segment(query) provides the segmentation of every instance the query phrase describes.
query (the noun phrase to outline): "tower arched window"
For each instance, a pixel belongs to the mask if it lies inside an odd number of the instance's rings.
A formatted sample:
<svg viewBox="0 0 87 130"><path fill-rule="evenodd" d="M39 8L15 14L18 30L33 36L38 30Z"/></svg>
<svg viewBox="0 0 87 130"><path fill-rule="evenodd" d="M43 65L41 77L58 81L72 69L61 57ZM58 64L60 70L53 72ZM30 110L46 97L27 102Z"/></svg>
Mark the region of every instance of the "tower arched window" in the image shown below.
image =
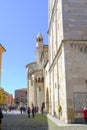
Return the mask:
<svg viewBox="0 0 87 130"><path fill-rule="evenodd" d="M44 82L44 77L42 77L42 82Z"/></svg>
<svg viewBox="0 0 87 130"><path fill-rule="evenodd" d="M35 78L35 82L37 83L37 78Z"/></svg>
<svg viewBox="0 0 87 130"><path fill-rule="evenodd" d="M38 78L38 82L40 82L40 78Z"/></svg>

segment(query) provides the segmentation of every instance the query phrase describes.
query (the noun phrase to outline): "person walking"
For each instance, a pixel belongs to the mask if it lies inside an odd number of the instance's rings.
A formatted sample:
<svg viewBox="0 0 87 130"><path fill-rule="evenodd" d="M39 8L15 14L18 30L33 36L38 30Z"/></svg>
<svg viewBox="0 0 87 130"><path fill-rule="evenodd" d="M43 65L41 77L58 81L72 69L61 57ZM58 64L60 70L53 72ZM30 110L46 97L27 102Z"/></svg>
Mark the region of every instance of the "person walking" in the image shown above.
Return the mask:
<svg viewBox="0 0 87 130"><path fill-rule="evenodd" d="M23 111L23 107L21 105L20 110L22 116Z"/></svg>
<svg viewBox="0 0 87 130"><path fill-rule="evenodd" d="M2 130L2 120L3 116L2 109L0 107L0 130Z"/></svg>
<svg viewBox="0 0 87 130"><path fill-rule="evenodd" d="M41 114L43 114L43 106L41 106Z"/></svg>
<svg viewBox="0 0 87 130"><path fill-rule="evenodd" d="M35 115L34 105L32 103L32 116L34 119Z"/></svg>
<svg viewBox="0 0 87 130"><path fill-rule="evenodd" d="M27 111L28 115L28 118L30 118L30 116L31 110L29 106L28 107Z"/></svg>

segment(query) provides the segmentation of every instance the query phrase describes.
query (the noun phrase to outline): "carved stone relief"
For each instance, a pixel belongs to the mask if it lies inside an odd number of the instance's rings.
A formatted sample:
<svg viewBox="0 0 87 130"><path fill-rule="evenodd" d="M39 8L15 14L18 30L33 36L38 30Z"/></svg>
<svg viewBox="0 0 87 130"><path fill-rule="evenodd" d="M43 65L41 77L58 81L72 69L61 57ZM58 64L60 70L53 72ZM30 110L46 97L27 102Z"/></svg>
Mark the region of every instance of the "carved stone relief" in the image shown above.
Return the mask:
<svg viewBox="0 0 87 130"><path fill-rule="evenodd" d="M74 111L77 112L81 112L81 108L84 107L86 107L87 109L87 93L83 93L77 92L73 94L74 106Z"/></svg>
<svg viewBox="0 0 87 130"><path fill-rule="evenodd" d="M87 53L87 44L85 43L75 43L73 42L70 44L72 48L76 49L76 48L80 50L80 52L85 53Z"/></svg>

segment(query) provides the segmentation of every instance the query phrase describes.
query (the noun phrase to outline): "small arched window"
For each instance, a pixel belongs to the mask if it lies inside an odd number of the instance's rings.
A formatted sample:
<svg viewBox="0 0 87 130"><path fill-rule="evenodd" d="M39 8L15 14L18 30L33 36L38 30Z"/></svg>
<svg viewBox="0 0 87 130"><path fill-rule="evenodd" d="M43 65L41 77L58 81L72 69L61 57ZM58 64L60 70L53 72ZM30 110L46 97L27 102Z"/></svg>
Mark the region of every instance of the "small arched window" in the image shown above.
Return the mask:
<svg viewBox="0 0 87 130"><path fill-rule="evenodd" d="M44 78L42 76L42 82L44 82Z"/></svg>
<svg viewBox="0 0 87 130"><path fill-rule="evenodd" d="M38 78L38 82L40 82L40 78Z"/></svg>
<svg viewBox="0 0 87 130"><path fill-rule="evenodd" d="M35 78L35 82L37 83L37 78Z"/></svg>
<svg viewBox="0 0 87 130"><path fill-rule="evenodd" d="M39 87L39 93L41 91L41 87Z"/></svg>

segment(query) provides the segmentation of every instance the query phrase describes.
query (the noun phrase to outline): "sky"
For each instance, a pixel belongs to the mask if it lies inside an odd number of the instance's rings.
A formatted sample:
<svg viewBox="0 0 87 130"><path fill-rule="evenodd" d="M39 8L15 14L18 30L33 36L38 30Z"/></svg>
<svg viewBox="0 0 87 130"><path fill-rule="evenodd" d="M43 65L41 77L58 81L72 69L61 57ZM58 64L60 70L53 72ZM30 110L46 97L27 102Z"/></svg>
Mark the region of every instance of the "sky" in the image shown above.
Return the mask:
<svg viewBox="0 0 87 130"><path fill-rule="evenodd" d="M34 61L35 61L35 53L36 47L35 49L36 43L36 36L40 31L43 36L44 40L44 44L48 44L48 37L47 33L48 29L48 0L3 0L1 1L0 2L0 42L1 44L6 50L7 51L2 54L2 64L1 83L1 87L6 91L14 96L14 93L16 89L27 88L27 80L26 65Z"/></svg>

